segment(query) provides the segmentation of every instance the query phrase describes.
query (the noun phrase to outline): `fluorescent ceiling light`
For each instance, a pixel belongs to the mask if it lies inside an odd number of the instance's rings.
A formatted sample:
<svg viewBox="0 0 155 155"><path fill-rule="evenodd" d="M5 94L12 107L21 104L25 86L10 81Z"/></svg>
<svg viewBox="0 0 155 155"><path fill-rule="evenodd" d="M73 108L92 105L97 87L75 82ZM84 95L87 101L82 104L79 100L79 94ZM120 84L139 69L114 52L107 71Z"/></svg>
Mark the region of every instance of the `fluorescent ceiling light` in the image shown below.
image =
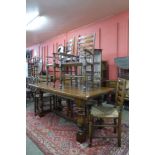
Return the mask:
<svg viewBox="0 0 155 155"><path fill-rule="evenodd" d="M26 21L27 19L26 23L27 25L33 21L38 15L39 17L39 12L37 10L29 13L26 13Z"/></svg>
<svg viewBox="0 0 155 155"><path fill-rule="evenodd" d="M30 24L27 24L27 28L25 28L29 31L40 29L47 21L47 18L44 16L39 16L35 17L31 22L28 23Z"/></svg>

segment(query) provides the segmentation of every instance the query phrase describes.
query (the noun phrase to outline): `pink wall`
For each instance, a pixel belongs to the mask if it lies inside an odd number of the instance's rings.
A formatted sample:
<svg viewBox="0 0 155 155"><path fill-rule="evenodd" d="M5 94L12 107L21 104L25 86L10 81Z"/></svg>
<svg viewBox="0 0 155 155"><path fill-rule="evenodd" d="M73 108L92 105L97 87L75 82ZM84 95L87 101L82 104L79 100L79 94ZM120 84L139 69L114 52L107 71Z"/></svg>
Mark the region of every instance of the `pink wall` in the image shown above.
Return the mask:
<svg viewBox="0 0 155 155"><path fill-rule="evenodd" d="M102 19L93 23L78 28L55 37L48 40L39 44L30 47L30 49L34 49L34 51L36 50L38 56L42 56L45 62L45 58L47 55L52 55L53 51L56 49L56 45L60 44L64 44L68 40L73 37L78 37L78 35L83 35L95 33L96 35L96 39L95 48L101 48L103 52L102 55L102 59L107 61L109 65L109 79L113 80L117 78L117 68L114 62L114 58L119 57L128 56L129 54L129 38L128 40L129 35L128 30L129 32L129 15L128 11L127 11L111 17L110 17L106 19ZM44 68L45 70L45 65Z"/></svg>

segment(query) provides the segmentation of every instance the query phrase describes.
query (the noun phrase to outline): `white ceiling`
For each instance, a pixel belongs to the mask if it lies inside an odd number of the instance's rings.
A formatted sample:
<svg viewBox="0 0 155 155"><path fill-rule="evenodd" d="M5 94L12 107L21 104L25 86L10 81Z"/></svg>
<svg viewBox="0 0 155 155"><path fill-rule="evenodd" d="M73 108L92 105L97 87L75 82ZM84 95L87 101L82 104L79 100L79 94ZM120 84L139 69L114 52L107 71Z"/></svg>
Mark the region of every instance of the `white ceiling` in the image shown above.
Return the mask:
<svg viewBox="0 0 155 155"><path fill-rule="evenodd" d="M48 23L45 24L41 29L33 31L26 31L26 45L27 47L41 42L60 34L64 33L68 31L76 28L83 25L88 24L97 20L101 18L104 18L108 16L111 16L118 13L129 9L129 1L127 0L26 0L26 12L29 13L34 10L38 10L40 14L40 16L46 16L48 19Z"/></svg>

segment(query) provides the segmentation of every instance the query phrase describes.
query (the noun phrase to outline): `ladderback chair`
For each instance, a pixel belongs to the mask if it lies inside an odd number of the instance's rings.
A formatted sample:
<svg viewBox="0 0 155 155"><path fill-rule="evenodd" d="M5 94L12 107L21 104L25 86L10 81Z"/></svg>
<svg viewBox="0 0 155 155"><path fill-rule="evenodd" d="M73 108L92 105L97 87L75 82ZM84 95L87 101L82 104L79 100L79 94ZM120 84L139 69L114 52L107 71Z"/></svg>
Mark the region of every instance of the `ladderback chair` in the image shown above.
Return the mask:
<svg viewBox="0 0 155 155"><path fill-rule="evenodd" d="M95 34L91 34L89 35L82 36L80 35L78 36L77 45L77 53L79 60L80 63L82 63L82 66L80 71L82 76L81 80L80 78L80 83L84 84L83 85L83 91L86 91L86 88L90 87L89 86L93 87L94 85L94 56L95 40Z"/></svg>
<svg viewBox="0 0 155 155"><path fill-rule="evenodd" d="M109 137L108 135L107 138L117 138L118 142L118 146L121 147L121 120L123 107L125 92L126 84L126 80L124 79L118 78L116 90L115 103L115 105L113 106L108 106L102 105L92 106L89 117L89 145L91 148L92 142L92 138L96 138L93 136L93 131L95 128L99 128L112 127L114 128L114 135ZM101 124L95 124L95 119L102 119L103 121L103 123ZM106 119L111 119L113 120L112 123L108 123L106 124L104 120ZM102 138L104 137L95 137L97 138Z"/></svg>
<svg viewBox="0 0 155 155"><path fill-rule="evenodd" d="M34 111L35 115L39 114L41 116L43 113L50 112L53 110L54 103L53 99L54 95L50 93L43 93L42 96L42 101L43 103L41 107L39 104L40 95L36 90L34 97ZM41 111L41 115L40 113Z"/></svg>
<svg viewBox="0 0 155 155"><path fill-rule="evenodd" d="M65 52L67 55L67 57L66 62L70 61L74 61L75 59L74 54L75 56L75 37L73 37L73 38L67 41L65 47Z"/></svg>
<svg viewBox="0 0 155 155"><path fill-rule="evenodd" d="M78 36L77 45L77 50L80 54L80 52L84 52L85 50L93 54L95 46L95 34L89 34L91 35L79 36L81 35Z"/></svg>
<svg viewBox="0 0 155 155"><path fill-rule="evenodd" d="M41 116L42 115L38 113L41 113L41 112L43 113L49 111L52 111L52 107L54 103L53 102L53 94L49 93L45 93L45 92L41 94L40 95L40 91L36 88L32 86L30 88L32 92L34 101L34 112L36 116L38 114ZM34 77L30 77L29 84L34 84L38 82L40 82L42 81L39 81L39 77L38 79ZM43 103L41 107L39 104L39 100L42 99L42 102L44 102L44 105ZM46 110L44 110L45 108L46 106ZM48 107L48 110L47 109Z"/></svg>

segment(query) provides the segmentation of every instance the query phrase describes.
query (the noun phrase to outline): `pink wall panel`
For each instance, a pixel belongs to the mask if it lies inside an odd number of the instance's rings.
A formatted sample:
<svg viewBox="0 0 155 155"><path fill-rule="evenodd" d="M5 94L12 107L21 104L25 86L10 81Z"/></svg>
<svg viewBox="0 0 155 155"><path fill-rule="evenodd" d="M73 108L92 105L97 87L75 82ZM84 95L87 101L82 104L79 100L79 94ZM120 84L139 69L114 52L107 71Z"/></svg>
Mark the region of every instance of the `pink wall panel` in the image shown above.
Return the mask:
<svg viewBox="0 0 155 155"><path fill-rule="evenodd" d="M119 22L118 25L118 56L127 56L129 51L128 47L128 43L129 41L128 37L129 33L128 35L128 28L129 30L128 26L128 22Z"/></svg>
<svg viewBox="0 0 155 155"><path fill-rule="evenodd" d="M129 54L129 38L128 40L129 34L129 15L128 11L116 15L105 19L102 19L88 25L83 26L73 30L57 36L46 41L41 43L41 44L30 47L30 48L38 51L38 57L39 55L39 50L40 52L40 56L46 57L48 52L48 56L52 56L52 52L56 50L56 46L60 44L64 45L64 41L65 42L74 37L78 38L79 35L85 35L95 33L96 37L95 48L100 48L103 50L102 59L107 61L109 65L109 79L116 79L117 77L117 68L114 62L114 58L117 57L121 57L128 56ZM44 56L41 52L45 52ZM44 47L46 48L44 50L43 46ZM44 60L45 62L45 57ZM44 68L45 70L45 65Z"/></svg>
<svg viewBox="0 0 155 155"><path fill-rule="evenodd" d="M102 60L104 60L108 61L109 69L109 74L110 72L109 77L111 79L115 79L116 77L116 67L114 63L114 58L117 57L117 25L115 24L109 23L101 27L101 48L103 51L102 56Z"/></svg>

